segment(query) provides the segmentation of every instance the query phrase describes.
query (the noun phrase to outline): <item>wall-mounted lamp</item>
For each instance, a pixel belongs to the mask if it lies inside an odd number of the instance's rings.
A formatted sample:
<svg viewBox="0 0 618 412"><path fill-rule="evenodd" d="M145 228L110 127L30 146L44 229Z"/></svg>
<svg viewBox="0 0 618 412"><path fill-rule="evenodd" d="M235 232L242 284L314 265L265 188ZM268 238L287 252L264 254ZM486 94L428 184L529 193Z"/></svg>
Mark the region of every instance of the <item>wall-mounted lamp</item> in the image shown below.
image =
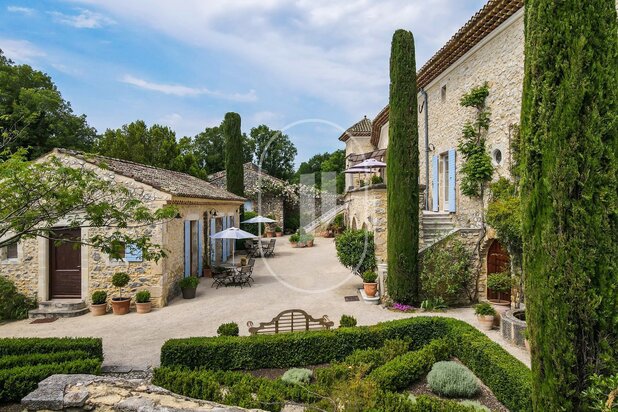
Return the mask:
<svg viewBox="0 0 618 412"><path fill-rule="evenodd" d="M430 143L428 146L430 152L431 151L435 151L435 147L434 145Z"/></svg>
<svg viewBox="0 0 618 412"><path fill-rule="evenodd" d="M177 213L174 218L177 219L181 219L182 217L180 213Z"/></svg>

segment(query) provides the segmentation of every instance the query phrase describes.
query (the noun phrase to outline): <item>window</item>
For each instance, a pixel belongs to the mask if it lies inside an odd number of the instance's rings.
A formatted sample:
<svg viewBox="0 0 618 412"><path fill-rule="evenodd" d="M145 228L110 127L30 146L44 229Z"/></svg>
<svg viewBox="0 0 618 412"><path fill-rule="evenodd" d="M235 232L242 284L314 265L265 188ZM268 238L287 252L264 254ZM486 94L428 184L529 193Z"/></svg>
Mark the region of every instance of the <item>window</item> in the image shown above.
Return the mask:
<svg viewBox="0 0 618 412"><path fill-rule="evenodd" d="M444 101L446 100L447 90L447 86L445 85L443 85L441 89L441 97L442 101Z"/></svg>
<svg viewBox="0 0 618 412"><path fill-rule="evenodd" d="M17 243L16 243L6 246L6 259L17 259L18 257L18 247Z"/></svg>
<svg viewBox="0 0 618 412"><path fill-rule="evenodd" d="M500 165L502 162L502 153L500 149L494 149L492 153L493 160L496 165Z"/></svg>

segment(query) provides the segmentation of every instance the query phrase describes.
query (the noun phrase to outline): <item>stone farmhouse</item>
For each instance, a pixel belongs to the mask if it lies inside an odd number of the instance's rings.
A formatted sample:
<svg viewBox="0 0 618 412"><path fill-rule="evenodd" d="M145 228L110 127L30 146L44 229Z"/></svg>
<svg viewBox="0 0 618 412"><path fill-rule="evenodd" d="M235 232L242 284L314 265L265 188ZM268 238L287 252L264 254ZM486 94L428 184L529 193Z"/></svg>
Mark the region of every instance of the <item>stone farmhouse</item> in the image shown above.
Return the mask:
<svg viewBox="0 0 618 412"><path fill-rule="evenodd" d="M276 225L284 229L285 198L280 191L264 189L270 187L274 188L286 186L289 183L268 174L255 164L251 162L248 162L243 165L244 171L244 194L247 199L244 204L244 211L252 211L264 216L270 216L277 222ZM224 170L208 176L208 181L212 184L220 188L226 188L226 171Z"/></svg>
<svg viewBox="0 0 618 412"><path fill-rule="evenodd" d="M66 164L81 168L92 168L104 179L139 192L148 207L156 208L166 205L175 205L180 212L175 219L132 230L145 231L151 238L152 242L161 245L167 252L167 256L157 262L145 261L127 245L124 259L116 260L86 245L76 248L71 244L66 243L58 245L44 238L26 239L11 247L2 249L0 256L0 274L12 280L21 292L42 302L53 300L88 301L95 290L107 290L108 294L116 292L111 284L112 275L117 272L126 272L132 277L128 287L133 292L145 289L151 291L153 306L162 307L179 292L177 284L181 278L191 275L201 276L205 264L215 265L231 255L231 240L207 240L212 233L237 224L239 209L246 200L198 178L182 173L158 168L127 161L61 149L56 149L45 157L54 156ZM87 238L95 230L112 230L96 228L69 229L59 224L56 235L71 238Z"/></svg>
<svg viewBox="0 0 618 412"><path fill-rule="evenodd" d="M457 235L472 248L478 239L482 210L479 200L462 195L459 190L461 177L458 172L463 160L458 153L457 146L464 123L473 117L473 110L461 107L459 103L461 96L473 88L487 82L490 88L487 104L491 113L491 123L487 136L487 146L495 168L494 179L510 176L511 144L519 123L524 71L524 19L523 0L491 0L466 23L417 73L419 120L419 131L421 227L421 251L448 236ZM386 185L381 183L360 187L359 180L369 180L364 174L347 175L345 197L347 222L350 227L364 227L374 232L378 262L386 264ZM348 129L339 139L346 144L347 167L351 167L368 158L388 162L389 109L387 105L371 122L365 118ZM508 254L489 229L480 251L484 258L481 278L478 287L478 298L486 298L485 274L505 270L509 260ZM383 178L385 171L377 171Z"/></svg>

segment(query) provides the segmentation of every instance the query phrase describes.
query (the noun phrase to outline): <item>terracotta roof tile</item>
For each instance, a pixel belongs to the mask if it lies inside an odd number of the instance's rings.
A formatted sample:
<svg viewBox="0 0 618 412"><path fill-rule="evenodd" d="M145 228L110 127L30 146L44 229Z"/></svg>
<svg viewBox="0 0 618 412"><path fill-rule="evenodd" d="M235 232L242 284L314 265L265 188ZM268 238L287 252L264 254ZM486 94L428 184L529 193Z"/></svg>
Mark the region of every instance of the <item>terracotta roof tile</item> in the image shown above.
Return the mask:
<svg viewBox="0 0 618 412"><path fill-rule="evenodd" d="M371 120L365 117L353 125L344 132L339 138L339 140L346 142L350 137L357 136L371 136L372 124Z"/></svg>

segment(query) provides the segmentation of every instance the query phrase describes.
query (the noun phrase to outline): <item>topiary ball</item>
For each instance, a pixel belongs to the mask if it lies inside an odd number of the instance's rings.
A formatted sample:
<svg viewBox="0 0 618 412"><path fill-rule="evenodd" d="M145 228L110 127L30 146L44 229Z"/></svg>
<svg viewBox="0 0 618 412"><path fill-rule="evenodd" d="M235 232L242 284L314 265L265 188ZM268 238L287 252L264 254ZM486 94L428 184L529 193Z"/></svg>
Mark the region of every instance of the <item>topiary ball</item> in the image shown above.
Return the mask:
<svg viewBox="0 0 618 412"><path fill-rule="evenodd" d="M226 323L222 324L218 327L217 332L219 336L239 336L239 328L238 324L234 322L229 322L231 323Z"/></svg>
<svg viewBox="0 0 618 412"><path fill-rule="evenodd" d="M345 314L341 316L340 321L340 327L353 327L357 325L357 321L353 316L347 315L346 316Z"/></svg>
<svg viewBox="0 0 618 412"><path fill-rule="evenodd" d="M284 374L281 379L285 382L292 384L308 384L312 377L313 373L310 369L298 368L294 368L287 370Z"/></svg>
<svg viewBox="0 0 618 412"><path fill-rule="evenodd" d="M442 361L434 364L427 376L427 381L430 388L433 392L444 397L457 398L472 398L479 392L480 388L478 380L472 372L464 366L458 363L450 361Z"/></svg>

